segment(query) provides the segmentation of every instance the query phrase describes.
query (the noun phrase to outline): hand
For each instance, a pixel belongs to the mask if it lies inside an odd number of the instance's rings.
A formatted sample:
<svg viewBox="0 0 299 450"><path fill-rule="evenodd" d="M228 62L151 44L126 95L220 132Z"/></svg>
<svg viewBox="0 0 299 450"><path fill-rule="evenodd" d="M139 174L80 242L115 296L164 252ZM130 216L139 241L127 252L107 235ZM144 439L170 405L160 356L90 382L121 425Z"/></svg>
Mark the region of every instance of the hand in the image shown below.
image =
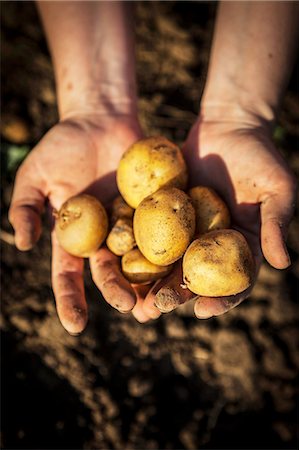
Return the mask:
<svg viewBox="0 0 299 450"><path fill-rule="evenodd" d="M106 207L117 194L115 172L122 154L131 144L141 137L141 131L136 119L128 116L121 116L88 114L81 117L77 116L62 121L52 128L32 151L19 169L16 177L12 201L9 213L9 218L15 230L16 247L21 250L29 250L37 241L41 232L41 216L47 200L49 208L58 210L69 197L84 192L96 196ZM57 311L63 326L72 334L80 333L85 327L87 320L87 306L84 293L83 276L83 259L72 256L65 252L58 243L54 231L52 231L52 284L57 306ZM120 311L125 312L131 311L136 302L136 295L131 285L121 274L119 266L119 259L105 248L102 248L90 258L90 266L93 279L108 303Z"/></svg>
<svg viewBox="0 0 299 450"><path fill-rule="evenodd" d="M269 135L269 131L264 124L242 122L235 120L230 121L218 120L208 121L199 119L192 129L183 149L189 170L191 186L201 184L214 188L222 197L228 205L232 216L232 226L244 234L249 243L256 261L257 275L263 255L272 266L278 269L283 269L289 266L290 260L285 244L288 226L292 216L295 202L296 183L285 162L274 146ZM175 271L166 279L159 281L146 299L146 308L152 307L153 313L156 303L162 312L167 312L196 296L189 291L181 288L182 276L180 264ZM217 298L198 297L194 307L195 315L199 318L207 318L225 313L245 299L251 292L253 286L236 296ZM169 305L166 289L171 289L177 293L177 302Z"/></svg>

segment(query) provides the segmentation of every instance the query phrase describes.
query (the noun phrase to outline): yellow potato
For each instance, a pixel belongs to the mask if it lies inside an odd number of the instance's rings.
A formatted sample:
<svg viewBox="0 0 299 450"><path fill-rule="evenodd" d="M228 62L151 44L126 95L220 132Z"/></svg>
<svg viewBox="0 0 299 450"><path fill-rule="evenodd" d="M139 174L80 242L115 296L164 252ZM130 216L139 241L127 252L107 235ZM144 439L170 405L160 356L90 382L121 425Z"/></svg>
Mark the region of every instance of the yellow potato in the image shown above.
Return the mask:
<svg viewBox="0 0 299 450"><path fill-rule="evenodd" d="M183 255L189 244L194 234L195 228L195 212L190 198L182 191L176 188L169 188L157 191L143 200L138 207L135 212L133 224L136 243L142 253L150 262L163 266L171 264L177 260Z"/></svg>
<svg viewBox="0 0 299 450"><path fill-rule="evenodd" d="M203 234L210 231L220 229L229 228L230 224L230 213L225 203L214 190L208 187L200 186L196 186L189 190L188 194L192 200L196 215L196 234Z"/></svg>
<svg viewBox="0 0 299 450"><path fill-rule="evenodd" d="M183 276L184 282L190 291L198 295L212 297L216 297L234 295L243 291L248 288L254 279L255 265L251 251L245 238L242 234L235 230L229 229L212 231L203 235L191 243L186 252L183 259Z"/></svg>
<svg viewBox="0 0 299 450"><path fill-rule="evenodd" d="M99 200L92 196L85 194L81 194L71 198L64 203L57 214L55 226L55 230L57 238L61 246L69 253L75 256L84 257L88 257L98 249L105 239L108 231L108 218L105 209Z"/></svg>
<svg viewBox="0 0 299 450"><path fill-rule="evenodd" d="M127 218L132 219L134 214L134 209L130 207L120 195L116 197L112 203L111 214L111 219L112 223L115 223L117 219L122 218Z"/></svg>
<svg viewBox="0 0 299 450"><path fill-rule="evenodd" d="M124 199L131 207L136 208L143 199L163 187L176 187L182 189L186 189L187 179L187 168L180 149L173 143L163 137L159 136L140 140L131 146L124 154L119 164L117 172L117 182L119 190Z"/></svg>
<svg viewBox="0 0 299 450"><path fill-rule="evenodd" d="M124 217L125 218L120 218L116 221L111 230L107 238L106 243L111 252L118 256L121 256L130 251L136 245L135 242L133 230L133 226L132 219Z"/></svg>
<svg viewBox="0 0 299 450"><path fill-rule="evenodd" d="M122 267L122 271L125 276L131 283L138 284L147 284L157 280L166 276L172 270L172 265L163 267L152 263L147 260L138 249L134 249L123 255L121 263Z"/></svg>

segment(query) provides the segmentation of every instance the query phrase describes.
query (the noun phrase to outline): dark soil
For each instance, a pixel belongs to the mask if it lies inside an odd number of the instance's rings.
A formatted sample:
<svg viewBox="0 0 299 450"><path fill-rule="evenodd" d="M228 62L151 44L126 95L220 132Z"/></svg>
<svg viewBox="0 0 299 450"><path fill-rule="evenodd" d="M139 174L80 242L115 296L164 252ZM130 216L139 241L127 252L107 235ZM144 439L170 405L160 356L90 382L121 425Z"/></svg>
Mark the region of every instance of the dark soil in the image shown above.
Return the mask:
<svg viewBox="0 0 299 450"><path fill-rule="evenodd" d="M141 326L131 315L120 315L103 301L86 271L87 296L89 301L89 322L86 332L79 337L71 337L64 331L57 318L50 282L50 242L46 231L34 251L19 253L3 231L13 234L6 216L15 172L7 170L7 151L12 144L33 146L38 140L57 120L53 74L48 51L34 4L30 2L2 2L2 150L1 154L2 232L2 314L1 318L2 346L2 448L13 449L238 449L289 449L297 447L299 340L298 323L299 219L297 214L291 225L288 243L293 264L287 271L278 271L263 264L257 284L250 298L231 312L219 318L199 321L194 316L191 303L153 322ZM174 2L137 2L136 6L137 16L137 50L141 121L147 134L161 133L179 143L183 141L196 116L205 77L216 7L216 3ZM299 171L298 125L298 66L294 72L283 103L277 135L277 144L297 175Z"/></svg>

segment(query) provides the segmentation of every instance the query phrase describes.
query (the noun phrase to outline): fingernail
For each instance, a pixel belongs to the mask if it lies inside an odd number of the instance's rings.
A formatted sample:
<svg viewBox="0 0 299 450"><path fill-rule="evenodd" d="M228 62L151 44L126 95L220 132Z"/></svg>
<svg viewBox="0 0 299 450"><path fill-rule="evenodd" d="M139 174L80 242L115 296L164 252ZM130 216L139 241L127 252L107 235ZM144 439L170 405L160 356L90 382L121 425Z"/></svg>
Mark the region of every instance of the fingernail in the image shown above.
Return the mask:
<svg viewBox="0 0 299 450"><path fill-rule="evenodd" d="M202 314L204 313L199 314L195 312L195 316L199 319L209 319L213 317L213 315L207 314Z"/></svg>
<svg viewBox="0 0 299 450"><path fill-rule="evenodd" d="M75 333L71 332L68 331L69 335L74 336L72 337L77 337L81 335L82 333L83 332L79 332Z"/></svg>
<svg viewBox="0 0 299 450"><path fill-rule="evenodd" d="M134 306L133 304L132 306L128 308L123 308L125 307L118 305L120 304L115 304L113 305L112 305L116 310L122 314L126 314L132 311L132 310Z"/></svg>
<svg viewBox="0 0 299 450"><path fill-rule="evenodd" d="M288 253L286 254L287 264L286 268L290 267L292 263L290 257Z"/></svg>
<svg viewBox="0 0 299 450"><path fill-rule="evenodd" d="M287 263L287 267L289 267L291 265L291 261L290 256L288 252L287 246L285 241L283 241L284 250L286 258Z"/></svg>
<svg viewBox="0 0 299 450"><path fill-rule="evenodd" d="M211 312L207 310L205 311L206 307L200 308L199 301L198 299L197 302L194 307L194 312L195 316L199 319L208 319L213 317L213 313L212 315Z"/></svg>
<svg viewBox="0 0 299 450"><path fill-rule="evenodd" d="M164 313L168 313L172 311L178 307L181 304L181 300L179 295L174 289L166 287L164 287L160 289L156 295L155 305L159 310L160 312Z"/></svg>
<svg viewBox="0 0 299 450"><path fill-rule="evenodd" d="M159 311L155 310L155 311L152 309L149 315L150 317L150 319L155 320L156 320L161 316L161 312L163 311L157 310Z"/></svg>
<svg viewBox="0 0 299 450"><path fill-rule="evenodd" d="M31 237L25 236L20 233L17 232L15 235L15 244L18 249L18 250L25 251L31 250L33 245L33 242Z"/></svg>

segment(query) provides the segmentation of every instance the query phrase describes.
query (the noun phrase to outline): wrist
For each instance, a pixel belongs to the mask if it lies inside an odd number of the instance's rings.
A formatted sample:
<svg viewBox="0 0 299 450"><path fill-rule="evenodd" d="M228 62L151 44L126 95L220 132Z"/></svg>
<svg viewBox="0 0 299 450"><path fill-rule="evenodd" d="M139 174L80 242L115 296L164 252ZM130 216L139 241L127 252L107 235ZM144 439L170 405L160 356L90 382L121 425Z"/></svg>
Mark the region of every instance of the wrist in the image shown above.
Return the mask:
<svg viewBox="0 0 299 450"><path fill-rule="evenodd" d="M215 96L205 96L200 106L200 119L206 122L214 122L242 124L242 126L251 128L254 127L262 127L271 130L275 124L276 116L275 110L266 102L260 98L253 99L253 98L248 99L244 96L238 95L235 91L235 95L230 98L224 95L222 97L220 92L216 99Z"/></svg>
<svg viewBox="0 0 299 450"><path fill-rule="evenodd" d="M234 87L228 88L226 85L225 89L217 89L217 87L209 86L207 90L204 92L200 107L200 115L202 119L206 121L235 122L250 126L265 126L271 129L276 119L276 107L262 97L246 91L245 89L241 89Z"/></svg>
<svg viewBox="0 0 299 450"><path fill-rule="evenodd" d="M117 83L101 82L97 84L88 83L75 89L70 81L65 87L57 87L58 107L60 120L64 120L77 115L90 115L94 114L106 116L126 116L137 117L137 100L135 85L125 85L122 83Z"/></svg>

